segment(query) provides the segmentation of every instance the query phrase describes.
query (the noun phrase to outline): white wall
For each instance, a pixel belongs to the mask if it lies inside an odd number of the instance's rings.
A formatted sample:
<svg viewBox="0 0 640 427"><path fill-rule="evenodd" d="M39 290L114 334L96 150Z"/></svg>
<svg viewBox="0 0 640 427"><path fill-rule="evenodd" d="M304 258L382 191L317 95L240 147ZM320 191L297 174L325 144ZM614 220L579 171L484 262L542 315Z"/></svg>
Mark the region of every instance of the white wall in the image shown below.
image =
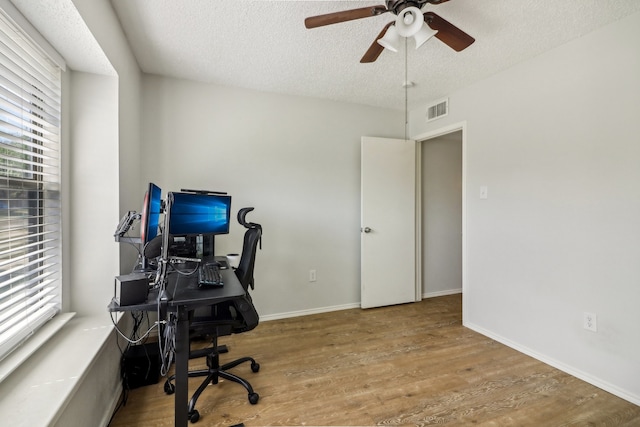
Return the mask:
<svg viewBox="0 0 640 427"><path fill-rule="evenodd" d="M640 14L635 14L451 95L449 116L430 124L424 123L425 108L411 112L412 136L463 121L467 122L467 179L466 280L464 287L465 324L590 381L636 403L640 403L640 342L638 338L640 287L640 145L638 141L640 129ZM583 330L583 312L597 313L598 333ZM479 200L479 188L488 185L488 200Z"/></svg>
<svg viewBox="0 0 640 427"><path fill-rule="evenodd" d="M107 320L106 306L113 295L113 277L118 271L118 246L113 241L113 220L118 214L118 194L117 190L118 174L118 116L117 78L70 71L70 95L64 100L70 104L68 133L69 143L63 150L63 162L68 163L66 179L67 191L65 195L65 234L64 245L68 255L65 259L64 273L69 283L70 293L64 300L70 302L70 309L82 315L101 315Z"/></svg>
<svg viewBox="0 0 640 427"><path fill-rule="evenodd" d="M360 229L360 136L396 137L404 132L403 113L362 106L306 98L272 94L153 76L144 76L143 124L144 178L160 186L165 192L188 188L228 191L232 196L233 216L240 207L255 206L248 219L263 224L263 245L256 258L254 301L261 316L356 304L360 301L359 249ZM241 251L243 229L234 221L230 236L218 236L216 252L222 254ZM308 283L310 269L317 269L317 283Z"/></svg>
<svg viewBox="0 0 640 427"><path fill-rule="evenodd" d="M74 0L74 5L106 56L114 68L114 76L104 76L73 70L68 71L70 92L66 100L69 146L62 156L68 174L63 180L67 188L65 223L65 248L69 253L64 262L71 298L71 310L84 314L105 316L105 306L113 294L113 277L121 272L119 253L124 252L122 270L127 271L126 263L133 264L135 252L114 242L113 233L121 215L128 210L139 210L143 185L140 179L139 140L140 71L121 30L114 11L107 0L96 1Z"/></svg>
<svg viewBox="0 0 640 427"><path fill-rule="evenodd" d="M430 139L421 143L422 185L421 184L422 202L422 293L424 297L432 297L461 292L462 285L462 131L457 131L450 134Z"/></svg>
<svg viewBox="0 0 640 427"><path fill-rule="evenodd" d="M117 74L117 87L114 93L117 98L116 117L113 131L116 132L116 138L110 143L117 154L116 162L108 165L104 162L102 166L116 172L116 176L109 180L109 184L117 199L113 202L117 212L110 214L109 222L103 224L110 234L109 241L113 242L112 234L121 216L129 210L140 211L145 185L141 180L140 149L140 126L141 73L123 32L114 10L108 0L73 0L74 5L78 10L87 26L95 38ZM114 244L120 252L120 268L116 273L128 273L135 262L136 252L131 246ZM99 167L94 175L99 178Z"/></svg>

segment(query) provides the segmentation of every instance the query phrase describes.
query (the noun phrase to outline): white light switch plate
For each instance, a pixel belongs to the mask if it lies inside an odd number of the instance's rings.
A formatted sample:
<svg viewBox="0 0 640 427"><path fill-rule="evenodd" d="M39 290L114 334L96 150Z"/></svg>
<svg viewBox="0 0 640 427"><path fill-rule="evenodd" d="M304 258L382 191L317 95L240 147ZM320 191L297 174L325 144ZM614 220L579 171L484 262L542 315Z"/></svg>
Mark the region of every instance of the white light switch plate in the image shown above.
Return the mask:
<svg viewBox="0 0 640 427"><path fill-rule="evenodd" d="M487 199L488 197L488 187L486 186L481 186L480 189L480 199Z"/></svg>

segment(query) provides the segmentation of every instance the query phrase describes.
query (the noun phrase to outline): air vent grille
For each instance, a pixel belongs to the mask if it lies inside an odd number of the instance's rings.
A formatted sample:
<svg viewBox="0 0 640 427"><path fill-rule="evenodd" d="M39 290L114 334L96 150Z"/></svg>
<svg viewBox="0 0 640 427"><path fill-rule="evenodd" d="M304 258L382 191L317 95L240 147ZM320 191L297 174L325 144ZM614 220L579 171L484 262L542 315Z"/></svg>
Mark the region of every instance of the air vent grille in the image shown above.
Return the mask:
<svg viewBox="0 0 640 427"><path fill-rule="evenodd" d="M448 99L445 99L429 106L427 109L427 121L431 121L445 116L448 114Z"/></svg>

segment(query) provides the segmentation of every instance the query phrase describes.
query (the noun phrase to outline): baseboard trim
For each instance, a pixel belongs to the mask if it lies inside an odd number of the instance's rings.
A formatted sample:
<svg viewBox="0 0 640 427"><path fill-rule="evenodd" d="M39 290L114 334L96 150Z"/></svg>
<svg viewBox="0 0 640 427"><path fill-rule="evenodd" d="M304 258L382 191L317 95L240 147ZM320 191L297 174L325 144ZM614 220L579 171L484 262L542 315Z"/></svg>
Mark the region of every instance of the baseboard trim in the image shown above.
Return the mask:
<svg viewBox="0 0 640 427"><path fill-rule="evenodd" d="M542 354L483 328L475 324L468 322L463 322L463 326L490 338L531 357L588 383L612 394L636 405L640 405L640 396L636 395L609 383L603 380L552 358L546 356Z"/></svg>
<svg viewBox="0 0 640 427"><path fill-rule="evenodd" d="M422 297L425 299L449 295L458 294L462 293L462 288L456 288L458 289L453 289L434 292L431 292L423 293Z"/></svg>
<svg viewBox="0 0 640 427"><path fill-rule="evenodd" d="M268 321L317 314L356 308L360 308L361 307L360 303L352 303L348 304L338 305L303 310L265 315L260 315L260 321ZM462 288L454 289L435 292L423 293L422 298L424 299L437 297L462 293Z"/></svg>
<svg viewBox="0 0 640 427"><path fill-rule="evenodd" d="M100 423L96 425L108 427L116 413L123 398L123 393L122 391L119 393L114 393L110 400L108 404L107 403L108 412L104 413L100 422Z"/></svg>
<svg viewBox="0 0 640 427"><path fill-rule="evenodd" d="M360 303L352 303L348 304L302 310L268 315L260 315L260 321L268 321L288 318L304 316L308 315L324 313L349 309L356 308L360 308Z"/></svg>

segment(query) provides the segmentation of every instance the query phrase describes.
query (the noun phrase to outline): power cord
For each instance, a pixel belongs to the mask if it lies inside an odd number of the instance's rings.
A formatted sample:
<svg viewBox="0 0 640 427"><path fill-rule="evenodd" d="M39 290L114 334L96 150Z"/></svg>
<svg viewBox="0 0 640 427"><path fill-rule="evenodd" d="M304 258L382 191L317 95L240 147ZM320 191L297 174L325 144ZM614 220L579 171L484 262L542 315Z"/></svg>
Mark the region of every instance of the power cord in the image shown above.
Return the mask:
<svg viewBox="0 0 640 427"><path fill-rule="evenodd" d="M159 338L158 342L161 361L160 372L163 377L166 377L173 362L175 351L175 320L171 314L164 326L164 331L159 329Z"/></svg>
<svg viewBox="0 0 640 427"><path fill-rule="evenodd" d="M152 325L150 327L140 338L136 339L127 337L119 328L116 323L115 319L113 317L113 313L110 313L110 317L117 333L125 340L130 344L138 344L147 338L153 329L157 327L161 324L167 323L165 321L157 321ZM135 329L135 322L134 327Z"/></svg>

